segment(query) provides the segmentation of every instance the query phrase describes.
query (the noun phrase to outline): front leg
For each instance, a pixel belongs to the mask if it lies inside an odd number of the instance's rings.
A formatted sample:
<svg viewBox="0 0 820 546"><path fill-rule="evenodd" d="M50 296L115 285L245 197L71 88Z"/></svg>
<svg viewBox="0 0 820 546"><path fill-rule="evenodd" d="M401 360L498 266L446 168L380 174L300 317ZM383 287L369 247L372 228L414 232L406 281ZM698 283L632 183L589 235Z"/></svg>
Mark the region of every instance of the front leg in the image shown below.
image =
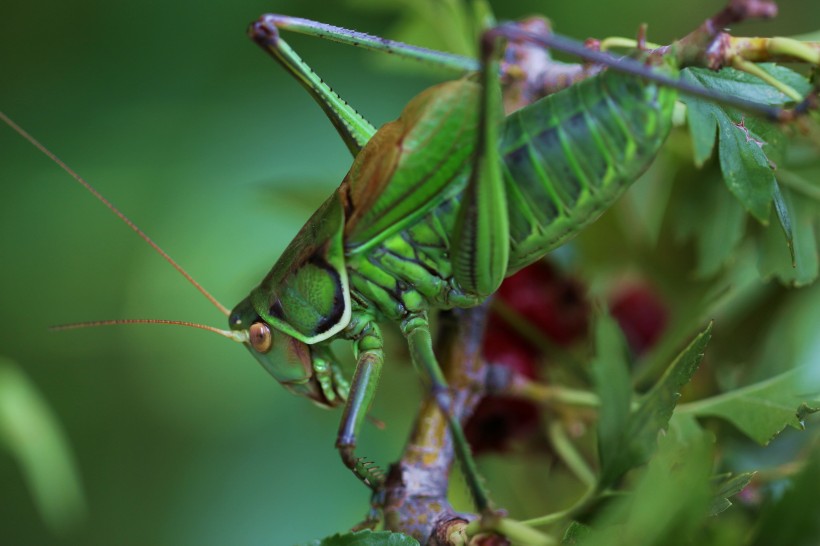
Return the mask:
<svg viewBox="0 0 820 546"><path fill-rule="evenodd" d="M344 411L337 438L336 446L345 465L363 482L374 491L378 490L383 482L383 476L363 458L355 456L356 439L374 397L383 364L383 343L380 331L375 322L365 319L360 325L359 333L355 339L354 351L357 357L357 363Z"/></svg>

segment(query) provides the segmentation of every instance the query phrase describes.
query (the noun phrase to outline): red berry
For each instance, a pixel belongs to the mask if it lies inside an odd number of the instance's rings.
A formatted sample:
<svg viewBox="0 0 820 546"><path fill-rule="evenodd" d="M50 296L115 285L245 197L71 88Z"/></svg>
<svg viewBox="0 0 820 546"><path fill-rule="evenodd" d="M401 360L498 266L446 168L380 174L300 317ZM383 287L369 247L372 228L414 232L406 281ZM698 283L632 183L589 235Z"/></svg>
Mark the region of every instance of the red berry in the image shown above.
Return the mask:
<svg viewBox="0 0 820 546"><path fill-rule="evenodd" d="M567 345L586 334L589 314L589 306L584 296L584 289L580 283L562 274L546 262L540 261L522 270L504 281L496 296L555 344ZM539 407L532 402L508 396L485 396L479 403L465 427L465 433L475 453L508 450L515 440L527 437L539 430ZM536 379L539 350L529 342L511 324L491 312L482 346L483 355L488 363L505 366L513 372L530 379Z"/></svg>
<svg viewBox="0 0 820 546"><path fill-rule="evenodd" d="M512 370L529 378L534 378L536 374L537 350L518 334L505 322L491 313L486 329L482 349L483 356L487 362L494 364L501 364L507 366Z"/></svg>
<svg viewBox="0 0 820 546"><path fill-rule="evenodd" d="M537 406L531 402L508 396L487 395L479 402L465 427L465 434L475 453L505 451L515 439L527 436L538 429L539 415ZM491 315L487 328L482 349L485 360L490 364L505 366L513 372L532 379L536 377L537 351L498 318Z"/></svg>
<svg viewBox="0 0 820 546"><path fill-rule="evenodd" d="M585 297L583 286L575 280L562 274L547 262L539 261L518 272L504 281L498 292L498 296L515 311L534 325L554 342L566 346L586 334L590 309Z"/></svg>
<svg viewBox="0 0 820 546"><path fill-rule="evenodd" d="M654 346L662 334L667 324L667 309L661 298L646 284L634 283L621 288L611 299L610 312L618 322L626 338L629 345L635 354L639 355Z"/></svg>
<svg viewBox="0 0 820 546"><path fill-rule="evenodd" d="M539 429L539 415L537 406L531 402L507 396L486 396L479 403L465 427L465 434L476 455L487 452L502 452L508 450L514 440L527 437Z"/></svg>

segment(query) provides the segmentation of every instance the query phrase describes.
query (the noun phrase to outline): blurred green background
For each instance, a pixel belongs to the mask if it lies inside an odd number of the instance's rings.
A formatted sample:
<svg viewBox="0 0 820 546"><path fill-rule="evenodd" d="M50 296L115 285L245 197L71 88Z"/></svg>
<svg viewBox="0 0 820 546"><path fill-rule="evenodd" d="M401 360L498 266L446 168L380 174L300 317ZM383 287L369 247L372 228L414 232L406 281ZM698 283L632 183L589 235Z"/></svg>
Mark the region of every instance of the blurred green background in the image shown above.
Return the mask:
<svg viewBox="0 0 820 546"><path fill-rule="evenodd" d="M0 544L290 544L343 530L364 516L369 494L341 465L333 445L340 412L323 411L286 393L239 347L203 332L147 326L104 328L51 334L48 325L96 319L145 317L190 320L221 326L226 320L132 233L48 160L9 129L0 127L0 355L16 362L52 408L73 451L87 502L86 516L60 533L45 526L16 460L0 449ZM280 12L394 37L399 14L426 8L421 0L348 1L121 2L46 0L4 3L0 25L0 107L88 179L230 308L261 278L311 212L340 181L350 163L346 149L310 98L270 59L245 37L244 27L264 11ZM495 6L500 17L513 18L540 12L551 18L557 30L573 37L633 35L640 21L650 23L650 40L665 42L694 27L722 3L702 0L685 2L577 0L573 2L507 1ZM377 125L394 118L412 95L446 76L420 72L411 62L377 60L378 55L315 40L286 37L337 91ZM418 380L406 364L389 363L373 413L389 425L383 432L367 426L359 450L384 466L399 454L421 392L405 388ZM820 10L814 0L784 0L776 24L744 26L744 33L791 34L820 28ZM437 45L433 31L424 45Z"/></svg>

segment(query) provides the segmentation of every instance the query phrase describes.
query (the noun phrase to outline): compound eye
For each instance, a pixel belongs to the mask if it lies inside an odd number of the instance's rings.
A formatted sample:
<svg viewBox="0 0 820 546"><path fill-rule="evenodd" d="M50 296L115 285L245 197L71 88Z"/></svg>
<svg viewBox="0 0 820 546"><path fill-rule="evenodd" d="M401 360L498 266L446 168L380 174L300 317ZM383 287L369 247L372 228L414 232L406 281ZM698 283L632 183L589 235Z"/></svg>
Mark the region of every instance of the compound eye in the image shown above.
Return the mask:
<svg viewBox="0 0 820 546"><path fill-rule="evenodd" d="M242 318L240 314L241 313L235 312L230 316L229 321L229 326L233 328L241 328L242 322Z"/></svg>
<svg viewBox="0 0 820 546"><path fill-rule="evenodd" d="M265 322L257 322L252 324L249 330L249 341L254 350L260 353L266 353L270 351L273 345L273 340L270 328Z"/></svg>

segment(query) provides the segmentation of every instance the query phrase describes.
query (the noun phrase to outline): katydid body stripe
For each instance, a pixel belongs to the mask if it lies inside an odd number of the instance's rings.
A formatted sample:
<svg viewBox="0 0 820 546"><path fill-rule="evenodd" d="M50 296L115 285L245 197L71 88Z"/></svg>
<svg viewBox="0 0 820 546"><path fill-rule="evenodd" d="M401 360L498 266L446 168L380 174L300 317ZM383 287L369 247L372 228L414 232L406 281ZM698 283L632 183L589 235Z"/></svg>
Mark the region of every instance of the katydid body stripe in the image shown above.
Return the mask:
<svg viewBox="0 0 820 546"><path fill-rule="evenodd" d="M650 164L668 133L676 91L607 71L514 113L507 118L501 144L510 219L510 236L511 240L510 273L522 268L572 237L606 210Z"/></svg>

